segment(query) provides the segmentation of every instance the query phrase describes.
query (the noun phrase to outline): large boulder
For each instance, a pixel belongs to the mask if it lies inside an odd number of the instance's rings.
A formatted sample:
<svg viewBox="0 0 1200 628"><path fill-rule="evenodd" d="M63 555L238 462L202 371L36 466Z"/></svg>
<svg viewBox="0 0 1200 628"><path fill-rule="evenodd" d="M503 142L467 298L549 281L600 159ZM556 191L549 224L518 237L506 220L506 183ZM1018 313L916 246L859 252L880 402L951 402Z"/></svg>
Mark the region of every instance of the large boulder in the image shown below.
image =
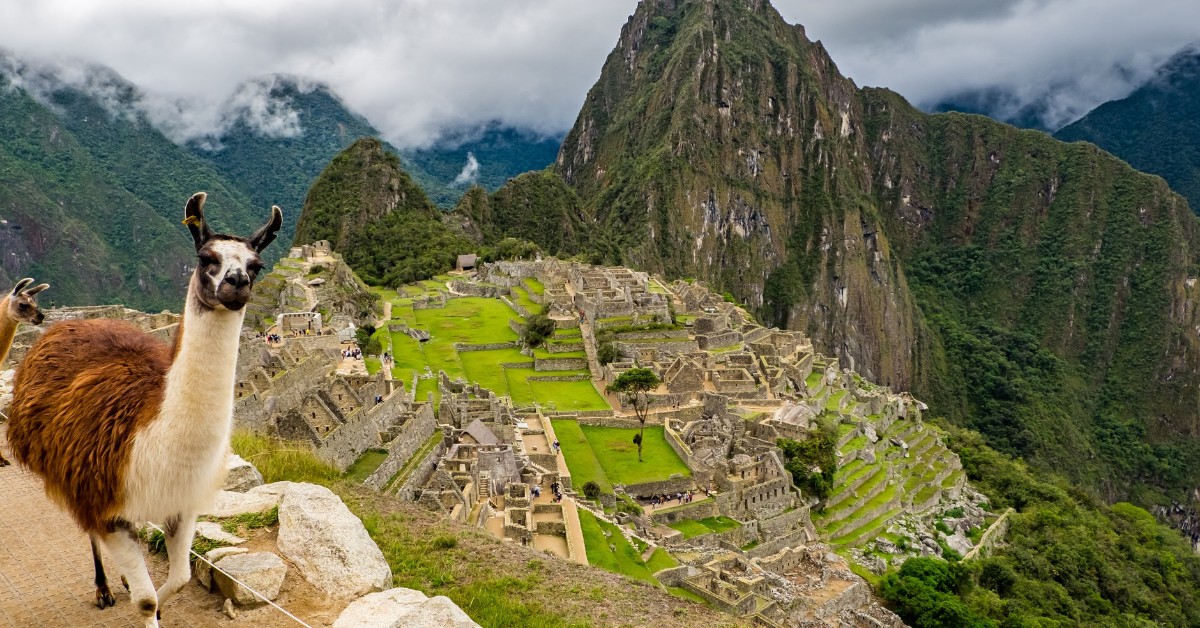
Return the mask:
<svg viewBox="0 0 1200 628"><path fill-rule="evenodd" d="M226 469L227 473L224 487L225 491L243 492L263 484L264 480L262 475L255 466L236 454L230 453L227 459Z"/></svg>
<svg viewBox="0 0 1200 628"><path fill-rule="evenodd" d="M479 626L448 598L441 596L430 598L418 591L402 588L395 588L367 595L349 605L333 624L333 628L475 628Z"/></svg>
<svg viewBox="0 0 1200 628"><path fill-rule="evenodd" d="M271 601L275 600L280 593L287 571L287 567L280 557L270 552L259 552L227 556L216 562L212 577L223 595L240 606L255 606L266 602L252 591L257 592Z"/></svg>
<svg viewBox="0 0 1200 628"><path fill-rule="evenodd" d="M341 598L354 597L388 588L392 579L391 570L382 553L366 531L361 521L350 512L341 499L325 487L299 482L290 486L279 505L279 527L277 547L284 556L293 562L307 580L328 595Z"/></svg>

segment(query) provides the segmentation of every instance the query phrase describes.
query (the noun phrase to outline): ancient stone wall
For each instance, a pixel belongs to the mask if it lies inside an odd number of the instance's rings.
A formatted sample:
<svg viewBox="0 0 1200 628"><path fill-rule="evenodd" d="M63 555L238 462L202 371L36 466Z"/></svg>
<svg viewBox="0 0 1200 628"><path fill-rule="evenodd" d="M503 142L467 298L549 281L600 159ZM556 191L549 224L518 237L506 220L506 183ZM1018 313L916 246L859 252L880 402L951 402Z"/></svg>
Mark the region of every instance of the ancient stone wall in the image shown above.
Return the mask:
<svg viewBox="0 0 1200 628"><path fill-rule="evenodd" d="M553 371L576 370L584 370L588 368L588 364L586 358L535 358L535 371Z"/></svg>
<svg viewBox="0 0 1200 628"><path fill-rule="evenodd" d="M380 466L365 480L365 484L377 490L383 489L385 485L417 452L428 440L437 428L436 420L431 404L421 404L404 424L388 445L388 456Z"/></svg>

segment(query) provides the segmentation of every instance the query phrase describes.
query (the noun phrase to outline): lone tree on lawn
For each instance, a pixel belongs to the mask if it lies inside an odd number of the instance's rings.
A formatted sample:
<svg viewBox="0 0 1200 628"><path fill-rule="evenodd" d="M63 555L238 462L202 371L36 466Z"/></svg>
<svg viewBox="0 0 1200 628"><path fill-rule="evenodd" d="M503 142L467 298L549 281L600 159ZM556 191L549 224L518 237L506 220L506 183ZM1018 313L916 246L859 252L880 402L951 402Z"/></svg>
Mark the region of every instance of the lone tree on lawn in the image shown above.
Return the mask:
<svg viewBox="0 0 1200 628"><path fill-rule="evenodd" d="M644 438L644 430L650 399L646 397L646 393L657 388L661 382L651 369L641 368L634 368L623 373L611 384L606 387L606 391L621 395L632 404L641 427L639 433L634 440L638 448L638 454L639 462L642 462L642 446Z"/></svg>

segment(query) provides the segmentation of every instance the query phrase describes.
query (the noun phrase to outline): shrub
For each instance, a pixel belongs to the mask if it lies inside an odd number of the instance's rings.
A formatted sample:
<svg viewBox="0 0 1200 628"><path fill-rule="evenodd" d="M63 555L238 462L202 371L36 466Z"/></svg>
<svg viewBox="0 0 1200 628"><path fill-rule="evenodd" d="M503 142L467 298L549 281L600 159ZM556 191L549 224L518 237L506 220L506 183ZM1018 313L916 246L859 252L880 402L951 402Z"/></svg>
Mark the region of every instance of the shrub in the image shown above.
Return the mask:
<svg viewBox="0 0 1200 628"><path fill-rule="evenodd" d="M543 314L538 314L529 317L526 322L524 334L524 340L527 345L531 347L535 347L539 346L549 337L553 335L555 328L555 322Z"/></svg>
<svg viewBox="0 0 1200 628"><path fill-rule="evenodd" d="M601 487L595 481L589 480L583 486L583 491L585 498L593 501L599 499L601 492Z"/></svg>
<svg viewBox="0 0 1200 628"><path fill-rule="evenodd" d="M600 344L597 350L597 359L601 365L606 365L611 363L619 357L615 344L611 342L605 342Z"/></svg>

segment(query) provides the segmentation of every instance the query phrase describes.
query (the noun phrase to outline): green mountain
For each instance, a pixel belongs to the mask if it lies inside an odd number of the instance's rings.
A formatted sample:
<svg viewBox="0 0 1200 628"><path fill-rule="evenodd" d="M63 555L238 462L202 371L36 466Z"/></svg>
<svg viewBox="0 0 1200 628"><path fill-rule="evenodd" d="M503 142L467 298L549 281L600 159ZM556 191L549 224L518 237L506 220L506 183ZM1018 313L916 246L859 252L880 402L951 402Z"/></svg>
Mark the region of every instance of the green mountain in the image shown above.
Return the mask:
<svg viewBox="0 0 1200 628"><path fill-rule="evenodd" d="M4 57L0 73L0 221L0 245L5 253L0 261L0 282L8 284L25 274L53 284L44 301L62 305L116 302L147 310L179 307L194 258L193 244L180 222L182 203L198 189L210 192L213 228L246 233L261 223L265 209L252 207L247 198L209 166L172 143L129 106L138 95L132 87L110 71L95 67L87 89L55 83L11 57ZM44 86L37 100L22 86L32 83ZM93 94L105 94L103 101Z"/></svg>
<svg viewBox="0 0 1200 628"><path fill-rule="evenodd" d="M1082 118L1055 133L1055 137L1064 141L1089 141L1121 158L1137 169L1162 176L1172 188L1187 198L1193 211L1200 211L1200 47L1192 46L1178 53L1161 67L1154 78L1125 98L1103 104Z"/></svg>
<svg viewBox="0 0 1200 628"><path fill-rule="evenodd" d="M428 175L432 184L421 182L432 200L441 207L452 207L471 185L479 185L490 191L495 191L511 179L525 172L542 170L553 163L561 144L561 136L547 137L531 131L513 128L494 121L481 127L447 132L430 148L406 151L402 156L406 164Z"/></svg>
<svg viewBox="0 0 1200 628"><path fill-rule="evenodd" d="M307 82L295 77L276 75L252 81L238 88L243 93L257 93L280 109L292 112L296 115L296 131L288 133L265 133L251 119L247 111L234 109L228 112L229 124L218 136L188 142L190 150L247 193L256 206L278 204L285 209L285 223L281 234L291 235L306 194L314 180L336 155L361 137L376 137L381 134L363 117L350 111L327 86ZM426 175L425 184L436 186Z"/></svg>
<svg viewBox="0 0 1200 628"><path fill-rule="evenodd" d="M453 267L456 255L473 250L476 246L445 224L451 219L435 206L402 167L399 158L375 138L361 138L337 155L319 175L306 196L296 227L294 246L327 239L361 278L369 283L396 286L444 272Z"/></svg>
<svg viewBox="0 0 1200 628"><path fill-rule="evenodd" d="M801 26L788 25L768 3L755 0L645 0L625 25L560 152L554 170L576 192L591 251L605 259L676 277L698 277L748 303L765 322L805 330L828 352L871 379L929 400L933 413L981 430L995 447L1066 475L1111 500L1178 492L1200 481L1200 424L1196 423L1200 359L1196 307L1197 223L1183 200L1160 181L1087 144L1068 144L971 114L924 115L888 89L860 89L841 75L821 44L809 40ZM521 207L506 215L494 202L489 207L496 225L512 223ZM525 235L548 249L559 234L529 230ZM553 212L572 212L569 196Z"/></svg>
<svg viewBox="0 0 1200 628"><path fill-rule="evenodd" d="M586 221L580 212L580 202L574 190L550 169L522 174L513 178L491 196L481 186L472 186L460 200L455 212L470 219L470 224L478 229L478 238L485 242L494 243L509 237L537 243L550 254L569 257L589 248L590 233Z"/></svg>

